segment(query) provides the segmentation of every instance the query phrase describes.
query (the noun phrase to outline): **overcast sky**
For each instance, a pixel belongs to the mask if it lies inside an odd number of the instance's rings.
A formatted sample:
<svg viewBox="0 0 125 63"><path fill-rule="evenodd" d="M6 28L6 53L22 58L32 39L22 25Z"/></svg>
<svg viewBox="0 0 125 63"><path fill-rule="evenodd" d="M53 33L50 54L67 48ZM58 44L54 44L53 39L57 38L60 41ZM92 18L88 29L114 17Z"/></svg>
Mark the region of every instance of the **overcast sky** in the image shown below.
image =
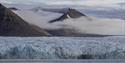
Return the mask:
<svg viewBox="0 0 125 63"><path fill-rule="evenodd" d="M124 3L125 1L125 0L0 0L0 2L5 3L19 3L17 4L21 3L26 4L30 4L39 2L40 3L44 3L50 5L81 5L94 6L98 6L102 5L100 6L112 5L120 3Z"/></svg>

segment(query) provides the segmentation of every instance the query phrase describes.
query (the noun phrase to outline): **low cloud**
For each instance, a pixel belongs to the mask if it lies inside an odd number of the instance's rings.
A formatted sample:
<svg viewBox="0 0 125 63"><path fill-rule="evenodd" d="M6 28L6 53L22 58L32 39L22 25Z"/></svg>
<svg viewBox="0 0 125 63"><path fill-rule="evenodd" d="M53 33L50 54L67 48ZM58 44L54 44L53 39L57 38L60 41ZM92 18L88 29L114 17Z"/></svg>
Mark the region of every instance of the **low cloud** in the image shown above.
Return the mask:
<svg viewBox="0 0 125 63"><path fill-rule="evenodd" d="M84 17L76 18L75 19L69 18L63 21L53 22L55 23L49 23L49 21L55 19L53 18L57 18L62 15L58 14L49 14L49 16L42 16L30 11L18 11L20 12L15 12L20 16L26 21L31 24L38 26L41 28L46 29L71 29L76 31L74 32L83 33L94 34L109 35L125 35L125 21L120 19L113 19L97 18L88 16L88 18Z"/></svg>
<svg viewBox="0 0 125 63"><path fill-rule="evenodd" d="M106 35L125 35L125 21L124 20L116 19L101 19L93 17L90 17L90 19L83 17L75 19L69 19L65 20L62 22L57 22L61 24L59 25L65 25L64 28L72 28L76 30L76 32L83 33L97 34Z"/></svg>

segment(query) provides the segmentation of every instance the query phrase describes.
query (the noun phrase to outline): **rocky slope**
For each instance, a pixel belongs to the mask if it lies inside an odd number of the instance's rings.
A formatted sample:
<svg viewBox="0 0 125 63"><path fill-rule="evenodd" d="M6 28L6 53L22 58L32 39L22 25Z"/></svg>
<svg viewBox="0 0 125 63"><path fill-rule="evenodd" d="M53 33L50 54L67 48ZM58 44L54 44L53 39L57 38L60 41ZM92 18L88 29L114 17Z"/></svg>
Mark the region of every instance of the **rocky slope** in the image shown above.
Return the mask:
<svg viewBox="0 0 125 63"><path fill-rule="evenodd" d="M31 25L26 22L21 18L17 15L7 8L0 4L0 36L48 36L49 34L40 28L36 26L32 25Z"/></svg>

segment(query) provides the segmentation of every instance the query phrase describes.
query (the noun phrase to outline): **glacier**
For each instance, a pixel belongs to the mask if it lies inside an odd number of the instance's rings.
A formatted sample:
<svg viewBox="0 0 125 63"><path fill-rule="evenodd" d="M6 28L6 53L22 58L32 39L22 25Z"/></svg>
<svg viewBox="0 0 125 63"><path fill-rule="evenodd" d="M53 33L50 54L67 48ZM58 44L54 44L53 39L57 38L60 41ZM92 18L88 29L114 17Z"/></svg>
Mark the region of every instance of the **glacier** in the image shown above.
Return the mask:
<svg viewBox="0 0 125 63"><path fill-rule="evenodd" d="M111 37L0 37L0 59L125 59L125 36L113 36Z"/></svg>

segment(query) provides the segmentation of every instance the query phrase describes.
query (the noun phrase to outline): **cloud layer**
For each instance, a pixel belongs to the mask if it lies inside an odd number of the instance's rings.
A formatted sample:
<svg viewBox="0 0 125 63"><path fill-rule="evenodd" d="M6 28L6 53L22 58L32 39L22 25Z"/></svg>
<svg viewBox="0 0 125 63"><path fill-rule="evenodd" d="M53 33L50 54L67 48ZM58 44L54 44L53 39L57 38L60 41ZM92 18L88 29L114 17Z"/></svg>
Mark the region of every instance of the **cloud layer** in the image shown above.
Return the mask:
<svg viewBox="0 0 125 63"><path fill-rule="evenodd" d="M80 17L82 18L74 19L68 19L63 22L64 25L72 26L72 28L76 29L77 32L83 33L94 34L109 35L125 35L125 28L124 30L125 25L125 21L124 20L114 19L101 19L93 17L88 17L91 19L84 18L86 17Z"/></svg>
<svg viewBox="0 0 125 63"><path fill-rule="evenodd" d="M61 21L53 23L48 23L48 21L53 20L51 16L54 16L55 15L55 17L59 16L57 13L57 15L54 14L49 17L50 16L46 17L48 16L42 16L35 13L28 11L23 12L25 11L17 11L19 12L15 12L20 16L26 21L31 24L38 26L43 29L71 29L75 31L75 32L82 33L93 34L108 35L125 35L125 31L124 26L125 28L125 22L124 20L116 19L105 19L101 18L100 20L100 18L90 17L90 16L87 18L83 16L83 17L75 19L70 18L63 21Z"/></svg>
<svg viewBox="0 0 125 63"><path fill-rule="evenodd" d="M34 3L34 2L36 3L41 2L39 3L44 3L50 5L81 5L94 6L104 6L111 5L119 3L125 2L124 0L36 0L38 1L34 0L3 0L5 1L0 1L0 2L7 3L28 3L26 4L30 3Z"/></svg>

